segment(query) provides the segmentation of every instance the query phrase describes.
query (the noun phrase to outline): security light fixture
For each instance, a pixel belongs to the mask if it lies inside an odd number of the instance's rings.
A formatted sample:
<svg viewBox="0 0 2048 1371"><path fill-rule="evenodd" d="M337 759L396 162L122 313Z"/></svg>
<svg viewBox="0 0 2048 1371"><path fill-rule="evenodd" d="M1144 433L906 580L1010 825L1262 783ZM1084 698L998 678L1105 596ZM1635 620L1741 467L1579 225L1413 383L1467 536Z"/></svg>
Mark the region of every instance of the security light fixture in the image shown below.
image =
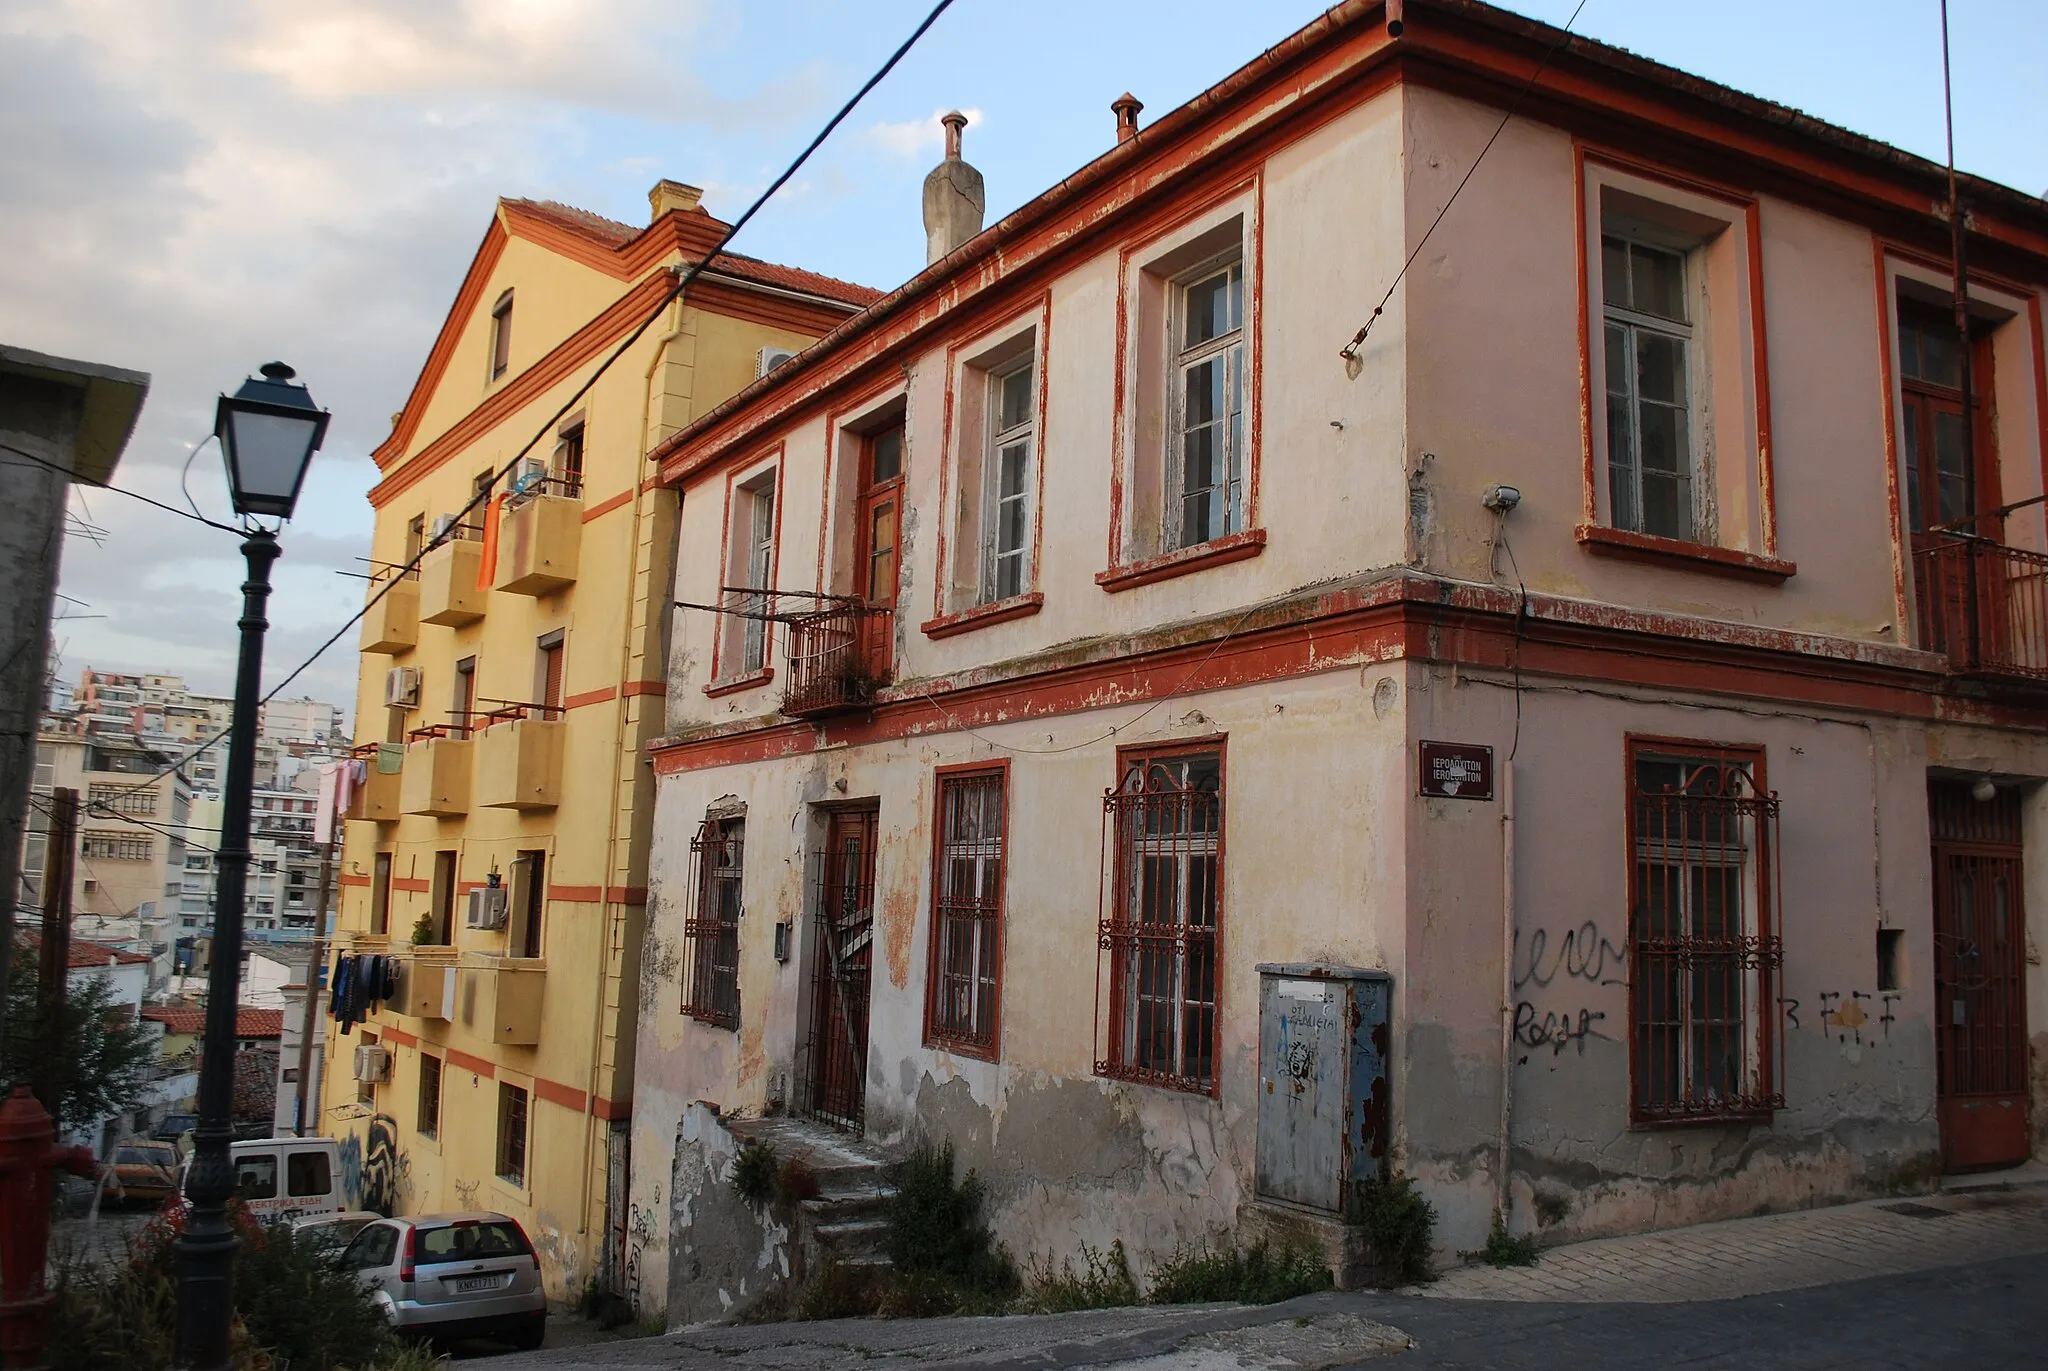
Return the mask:
<svg viewBox="0 0 2048 1371"><path fill-rule="evenodd" d="M1488 489L1483 498L1483 503L1486 508L1502 514L1508 513L1517 507L1521 499L1521 493L1517 487L1503 484L1497 484Z"/></svg>
<svg viewBox="0 0 2048 1371"><path fill-rule="evenodd" d="M278 361L261 367L261 378L249 377L232 397L223 394L218 400L215 431L223 452L233 507L238 514L291 517L311 456L321 446L330 416L313 404L307 387L293 383L294 369Z"/></svg>
<svg viewBox="0 0 2048 1371"><path fill-rule="evenodd" d="M1990 777L1979 777L1974 783L1971 790L1972 798L1979 803L1987 803L1996 798L1998 792L1996 784Z"/></svg>

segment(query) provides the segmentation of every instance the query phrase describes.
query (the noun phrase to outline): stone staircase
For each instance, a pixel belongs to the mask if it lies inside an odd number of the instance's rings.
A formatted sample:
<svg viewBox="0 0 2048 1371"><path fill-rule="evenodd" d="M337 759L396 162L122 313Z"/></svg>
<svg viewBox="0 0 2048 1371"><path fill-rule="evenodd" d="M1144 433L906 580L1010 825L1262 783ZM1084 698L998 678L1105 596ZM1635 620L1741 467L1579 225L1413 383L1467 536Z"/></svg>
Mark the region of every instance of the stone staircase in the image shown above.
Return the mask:
<svg viewBox="0 0 2048 1371"><path fill-rule="evenodd" d="M895 1192L888 1182L888 1171L897 1159L879 1147L809 1119L779 1117L762 1119L731 1119L726 1125L737 1138L761 1142L773 1148L779 1160L802 1157L817 1178L819 1195L796 1205L796 1230L790 1237L798 1270L814 1271L831 1262L852 1266L887 1266L888 1205Z"/></svg>

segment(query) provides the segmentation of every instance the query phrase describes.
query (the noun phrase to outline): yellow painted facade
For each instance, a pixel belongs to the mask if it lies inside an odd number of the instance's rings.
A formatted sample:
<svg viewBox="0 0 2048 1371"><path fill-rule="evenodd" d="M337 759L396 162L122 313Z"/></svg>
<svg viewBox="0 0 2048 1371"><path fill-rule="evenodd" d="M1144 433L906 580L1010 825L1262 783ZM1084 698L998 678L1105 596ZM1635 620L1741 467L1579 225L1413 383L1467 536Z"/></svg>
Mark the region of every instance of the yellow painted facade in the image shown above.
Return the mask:
<svg viewBox="0 0 2048 1371"><path fill-rule="evenodd" d="M657 442L755 379L765 350L798 350L875 297L863 288L746 259L722 259L657 317L579 400L571 397L723 230L684 188L664 181L653 193L654 223L640 230L551 204L504 200L379 463L372 559L400 582L364 622L355 737L369 773L346 826L335 951L395 957L402 991L346 1034L325 1010L322 1132L340 1138L351 1201L401 1214L485 1208L516 1216L537 1244L550 1297L573 1300L593 1277L623 1281L605 1238L623 1218L623 1185L608 1182L610 1148L628 1139L653 784L642 744L661 731L677 498L655 486L644 454ZM493 487L505 500L437 541L436 521L469 503L480 472L501 469L538 433L527 491L514 493L523 468ZM372 1041L386 1053L382 1069L358 1073L356 1048ZM565 432L581 424L580 485ZM482 536L486 517L497 521L495 571ZM414 576L398 572L424 543L429 548ZM493 909L492 884L505 893L502 927ZM394 675L405 704L387 707Z"/></svg>

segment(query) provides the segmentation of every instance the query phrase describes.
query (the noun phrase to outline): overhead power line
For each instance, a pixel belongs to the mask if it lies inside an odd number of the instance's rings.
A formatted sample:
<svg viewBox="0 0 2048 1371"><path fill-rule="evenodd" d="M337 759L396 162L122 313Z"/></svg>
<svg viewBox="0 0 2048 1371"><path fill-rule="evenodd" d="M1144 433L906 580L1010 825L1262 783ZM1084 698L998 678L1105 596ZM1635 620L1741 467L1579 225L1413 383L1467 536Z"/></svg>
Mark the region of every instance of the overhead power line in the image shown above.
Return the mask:
<svg viewBox="0 0 2048 1371"><path fill-rule="evenodd" d="M87 477L68 467L11 444L0 443L0 448L9 453L64 475L75 483L118 493L171 514L238 536L245 536L247 530L214 521L194 512L179 509L132 490Z"/></svg>

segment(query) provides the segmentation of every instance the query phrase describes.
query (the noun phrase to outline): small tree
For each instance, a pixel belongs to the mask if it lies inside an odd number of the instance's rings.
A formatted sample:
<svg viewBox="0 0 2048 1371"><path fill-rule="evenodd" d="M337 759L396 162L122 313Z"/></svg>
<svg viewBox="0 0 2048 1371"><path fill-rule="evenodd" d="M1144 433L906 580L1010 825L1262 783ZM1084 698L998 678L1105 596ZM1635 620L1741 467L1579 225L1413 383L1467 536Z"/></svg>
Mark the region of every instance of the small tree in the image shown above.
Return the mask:
<svg viewBox="0 0 2048 1371"><path fill-rule="evenodd" d="M156 1037L137 1020L133 1007L116 999L111 985L100 977L76 979L69 985L56 1040L63 1045L53 1069L58 1091L59 1127L79 1128L133 1108L145 1096L160 1054ZM16 953L8 983L5 1055L0 1061L0 1081L27 1082L43 1066L45 1029L39 1018L41 975L36 959Z"/></svg>

